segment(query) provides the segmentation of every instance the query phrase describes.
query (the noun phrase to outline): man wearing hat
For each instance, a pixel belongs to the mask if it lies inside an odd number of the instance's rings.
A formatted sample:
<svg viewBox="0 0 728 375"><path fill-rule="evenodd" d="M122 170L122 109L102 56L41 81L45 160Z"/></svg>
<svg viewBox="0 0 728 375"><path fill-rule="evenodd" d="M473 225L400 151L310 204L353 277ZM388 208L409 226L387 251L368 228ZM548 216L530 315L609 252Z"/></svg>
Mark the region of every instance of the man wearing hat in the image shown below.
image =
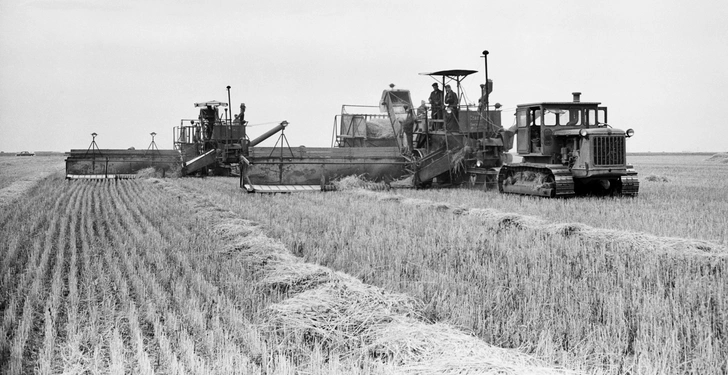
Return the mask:
<svg viewBox="0 0 728 375"><path fill-rule="evenodd" d="M407 115L405 121L401 123L401 128L405 136L405 142L404 153L411 156L413 149L413 135L416 119L414 113L414 109L405 104L404 109Z"/></svg>
<svg viewBox="0 0 728 375"><path fill-rule="evenodd" d="M431 94L430 93L429 101L431 108L431 119L436 120L441 120L443 117L443 103L444 95L442 90L440 90L437 83L432 83L433 90Z"/></svg>
<svg viewBox="0 0 728 375"><path fill-rule="evenodd" d="M446 107L449 109L446 121L446 126L447 130L452 131L458 131L459 129L458 123L459 119L459 106L458 108L459 101L456 93L451 89L450 84L445 86L446 93L444 99Z"/></svg>

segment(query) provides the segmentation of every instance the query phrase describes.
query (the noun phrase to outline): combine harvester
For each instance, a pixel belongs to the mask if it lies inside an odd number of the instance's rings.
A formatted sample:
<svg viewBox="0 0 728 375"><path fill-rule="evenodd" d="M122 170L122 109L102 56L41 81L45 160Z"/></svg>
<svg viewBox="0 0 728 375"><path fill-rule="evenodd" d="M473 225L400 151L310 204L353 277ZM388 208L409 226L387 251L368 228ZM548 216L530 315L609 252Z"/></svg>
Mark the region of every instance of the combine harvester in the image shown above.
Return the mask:
<svg viewBox="0 0 728 375"><path fill-rule="evenodd" d="M213 100L194 104L194 108L200 108L198 119L182 119L179 126L174 128L174 148L178 151L182 164L182 175L209 175L226 176L237 175L237 165L244 152L246 138L245 104L241 104L239 113L233 120L229 119L227 108L230 104ZM222 119L219 108L225 108L225 117ZM230 87L228 86L228 96Z"/></svg>
<svg viewBox="0 0 728 375"><path fill-rule="evenodd" d="M154 140L155 133L151 133L152 141L147 150L119 149L99 149L95 141L97 134L92 134L92 142L88 149L75 149L67 153L66 166L66 179L101 179L110 178L119 179L136 178L139 171L149 168L154 168L156 172L162 176L172 173L179 173L183 175L217 175L226 176L237 175L238 164L245 142L245 106L241 104L241 112L233 119L228 118L226 108L224 119L221 115L219 109L229 107L228 103L213 100L194 104L195 108L199 108L199 115L197 119L183 119L178 127L173 128L174 150L159 150Z"/></svg>
<svg viewBox="0 0 728 375"><path fill-rule="evenodd" d="M475 188L497 188L498 168L512 159L508 152L513 143L513 132L502 128L500 105L490 108L487 100L493 83L487 79L478 96L482 98L480 106L463 104L464 92L461 84L464 79L477 71L472 70L454 69L422 74L430 77L442 87L452 85L457 101L448 107L414 107L409 90L395 89L392 84L389 89L383 91L379 105L379 113L367 113L370 106L343 105L341 113L335 117L332 147L325 148L289 147L282 132L286 126L275 127L272 132L281 131L280 148L255 147L259 139L251 141L244 154L247 162L240 180L240 186L250 192L266 193L329 190L333 189L332 181L346 176L357 175L371 181L389 183L398 180L399 187L464 186ZM412 145L408 145L402 127L407 117L407 109L419 112L417 124L413 132ZM260 137L269 137L273 133L269 132Z"/></svg>

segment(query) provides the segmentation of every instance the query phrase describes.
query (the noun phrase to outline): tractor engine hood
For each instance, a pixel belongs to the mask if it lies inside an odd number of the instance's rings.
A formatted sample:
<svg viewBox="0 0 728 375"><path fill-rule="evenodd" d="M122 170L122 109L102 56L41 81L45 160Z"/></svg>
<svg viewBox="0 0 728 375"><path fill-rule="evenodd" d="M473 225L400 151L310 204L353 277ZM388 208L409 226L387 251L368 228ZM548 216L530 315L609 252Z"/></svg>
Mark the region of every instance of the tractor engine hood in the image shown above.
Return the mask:
<svg viewBox="0 0 728 375"><path fill-rule="evenodd" d="M569 129L557 130L553 132L553 136L579 136L581 131L586 131L586 135L603 136L625 136L625 131L618 129L603 127L598 128L581 128Z"/></svg>

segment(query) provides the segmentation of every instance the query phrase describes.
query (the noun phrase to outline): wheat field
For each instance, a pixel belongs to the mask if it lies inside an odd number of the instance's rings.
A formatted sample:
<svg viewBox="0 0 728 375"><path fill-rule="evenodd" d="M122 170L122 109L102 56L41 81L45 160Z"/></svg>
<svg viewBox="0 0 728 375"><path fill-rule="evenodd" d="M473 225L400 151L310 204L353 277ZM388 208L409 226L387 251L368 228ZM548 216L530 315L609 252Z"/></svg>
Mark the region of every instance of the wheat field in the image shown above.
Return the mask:
<svg viewBox="0 0 728 375"><path fill-rule="evenodd" d="M473 373L722 374L728 371L728 255L726 234L728 166L705 161L705 156L655 156L632 157L643 179L638 199L536 199L465 190L404 190L377 192L361 190L299 195L251 196L238 189L236 179L144 179L117 181L65 181L59 173L43 179L17 198L0 205L0 320L0 374L154 373L195 374Z"/></svg>

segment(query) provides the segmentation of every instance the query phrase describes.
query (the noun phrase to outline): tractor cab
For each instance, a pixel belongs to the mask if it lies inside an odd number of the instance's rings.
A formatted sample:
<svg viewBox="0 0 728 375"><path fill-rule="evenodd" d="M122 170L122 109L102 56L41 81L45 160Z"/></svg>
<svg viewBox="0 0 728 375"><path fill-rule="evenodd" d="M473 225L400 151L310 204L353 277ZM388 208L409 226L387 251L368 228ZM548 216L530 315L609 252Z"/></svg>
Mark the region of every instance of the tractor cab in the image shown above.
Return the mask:
<svg viewBox="0 0 728 375"><path fill-rule="evenodd" d="M600 102L580 102L580 93L574 92L572 102L545 102L519 105L516 111L517 139L517 151L526 161L543 163L560 164L564 151L571 153L581 148L581 144L577 142L582 129L607 128L607 108L600 106Z"/></svg>

